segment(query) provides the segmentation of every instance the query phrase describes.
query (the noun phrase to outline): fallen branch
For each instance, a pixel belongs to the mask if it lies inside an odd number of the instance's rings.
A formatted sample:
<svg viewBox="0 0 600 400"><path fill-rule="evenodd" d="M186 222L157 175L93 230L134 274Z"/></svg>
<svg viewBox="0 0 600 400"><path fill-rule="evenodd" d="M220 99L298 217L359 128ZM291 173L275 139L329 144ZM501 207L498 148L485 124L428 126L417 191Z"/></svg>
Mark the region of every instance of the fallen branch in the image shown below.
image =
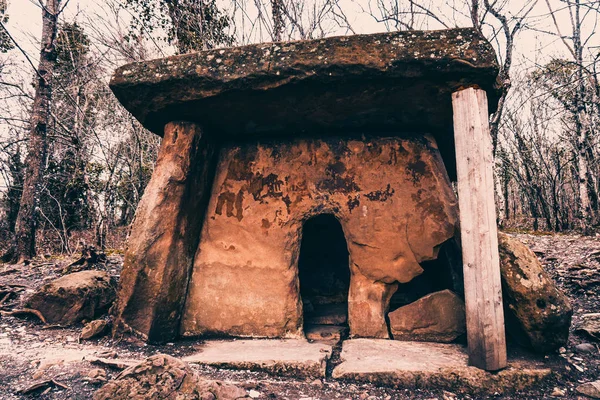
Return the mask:
<svg viewBox="0 0 600 400"><path fill-rule="evenodd" d="M34 315L40 319L45 325L47 322L45 318L40 311L32 309L26 308L22 308L24 309L15 309L11 311L0 311L1 315L11 316L26 315Z"/></svg>
<svg viewBox="0 0 600 400"><path fill-rule="evenodd" d="M49 324L51 325L46 325L40 328L43 330L57 329L61 329L66 327L60 324Z"/></svg>
<svg viewBox="0 0 600 400"><path fill-rule="evenodd" d="M53 387L59 387L63 389L70 389L67 385L57 381L53 379L48 380L41 381L33 384L26 388L19 390L18 393L23 394L28 394L43 388L46 388L45 392L47 393L49 388Z"/></svg>
<svg viewBox="0 0 600 400"><path fill-rule="evenodd" d="M43 263L32 265L31 266L32 268L36 268L44 266L54 266L55 264L56 263L46 262L48 263Z"/></svg>
<svg viewBox="0 0 600 400"><path fill-rule="evenodd" d="M19 271L15 268L8 268L10 269L6 269L0 272L0 276L3 276L8 275L15 272L17 272Z"/></svg>
<svg viewBox="0 0 600 400"><path fill-rule="evenodd" d="M113 369L119 370L123 370L127 368L138 364L140 362L133 360L114 360L103 358L90 358L88 361L92 364Z"/></svg>
<svg viewBox="0 0 600 400"><path fill-rule="evenodd" d="M12 294L16 294L15 292L9 291L11 292L6 292L6 294L0 300L0 307L7 301Z"/></svg>

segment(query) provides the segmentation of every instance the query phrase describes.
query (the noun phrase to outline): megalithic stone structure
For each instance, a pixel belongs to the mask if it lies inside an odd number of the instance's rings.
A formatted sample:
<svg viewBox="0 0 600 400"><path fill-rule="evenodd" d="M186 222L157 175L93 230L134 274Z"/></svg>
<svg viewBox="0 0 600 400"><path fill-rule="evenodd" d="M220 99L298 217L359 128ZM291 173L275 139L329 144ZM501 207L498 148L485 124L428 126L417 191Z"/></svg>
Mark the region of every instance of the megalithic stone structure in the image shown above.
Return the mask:
<svg viewBox="0 0 600 400"><path fill-rule="evenodd" d="M118 99L147 128L164 138L156 168L136 213L126 253L117 303L113 309L116 330L130 330L153 342L169 341L181 336L303 337L308 315L317 306L341 311L334 319L348 324L351 337L389 338L387 314L396 290L423 274L426 262L437 259L441 246L459 235L458 203L450 182L458 177L465 267L465 289L472 364L487 369L501 369L505 362L500 294L497 284L498 268L494 220L493 187L489 185L490 158L485 117L494 110L499 96L495 86L498 69L493 48L471 28L436 31L383 33L218 49L127 65L116 70L110 85ZM310 270L321 275L312 279L298 272L304 226L325 213L339 226L347 245L345 272ZM325 291L313 282L332 279ZM477 249L469 243L474 235L481 235ZM448 283L458 293L460 281ZM473 179L473 174L482 174L483 180Z"/></svg>

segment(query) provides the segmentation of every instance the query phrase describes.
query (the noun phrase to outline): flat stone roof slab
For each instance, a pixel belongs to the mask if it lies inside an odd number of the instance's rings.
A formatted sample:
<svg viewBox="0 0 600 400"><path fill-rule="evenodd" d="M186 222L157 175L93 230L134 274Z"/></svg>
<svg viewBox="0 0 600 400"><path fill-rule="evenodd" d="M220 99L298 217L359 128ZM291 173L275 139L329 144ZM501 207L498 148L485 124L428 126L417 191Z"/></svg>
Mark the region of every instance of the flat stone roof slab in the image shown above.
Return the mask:
<svg viewBox="0 0 600 400"><path fill-rule="evenodd" d="M240 369L257 371L258 370L280 375L307 377L325 377L327 362L332 352L332 346L319 343L310 343L305 340L288 339L282 340L262 339L258 340L250 340L206 341L199 352L182 359L187 362L213 366L220 368Z"/></svg>
<svg viewBox="0 0 600 400"><path fill-rule="evenodd" d="M126 65L116 70L109 85L122 104L147 128L162 136L164 124L174 120L186 120L198 123L207 131L223 137L244 137L268 134L296 134L338 131L375 132L405 132L426 131L452 137L451 93L461 87L479 86L488 92L491 110L495 109L498 96L495 86L498 68L493 47L472 28L434 31L414 31L345 36L303 41L256 44L232 48L212 50Z"/></svg>
<svg viewBox="0 0 600 400"><path fill-rule="evenodd" d="M508 368L496 373L491 373L468 365L468 356L465 348L461 345L420 342L406 342L376 339L353 339L344 342L341 357L342 363L333 370L333 378L358 381L403 388L443 389L457 393L481 394L490 394L526 390L550 377L552 371L533 363L511 362Z"/></svg>

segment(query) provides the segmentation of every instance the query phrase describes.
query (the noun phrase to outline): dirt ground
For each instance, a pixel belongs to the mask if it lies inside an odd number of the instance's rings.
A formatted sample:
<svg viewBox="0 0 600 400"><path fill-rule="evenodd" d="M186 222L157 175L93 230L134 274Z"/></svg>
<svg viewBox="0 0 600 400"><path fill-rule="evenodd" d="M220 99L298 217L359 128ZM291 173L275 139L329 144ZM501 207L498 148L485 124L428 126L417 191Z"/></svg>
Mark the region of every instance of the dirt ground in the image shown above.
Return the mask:
<svg viewBox="0 0 600 400"><path fill-rule="evenodd" d="M103 383L90 377L90 372L100 373L98 369L104 370L108 380L120 373L118 368L97 365L90 362L99 357L120 360L139 360L159 352L179 357L195 351L199 341L186 340L161 346L151 346L131 338L114 338L108 337L80 342L79 337L82 325L69 327L45 326L34 316L16 316L0 315L0 399L36 398L43 399L89 399ZM584 237L577 235L543 235L513 234L533 249L556 282L569 296L573 304L574 316L568 345L558 353L542 357L532 355L554 371L553 380L531 392L490 396L499 399L579 398L574 390L579 384L600 378L600 353L578 354L573 347L585 342L594 344L598 348L598 343L575 332L582 314L600 312L600 237ZM370 399L468 399L472 397L440 391L408 390L337 381L328 378L321 380L303 380L271 376L261 372L220 370L215 368L192 366L208 377L238 384L262 399ZM11 310L43 283L62 275L64 267L72 260L47 256L35 260L29 265L0 265L0 288L13 290L13 294L0 296L0 310ZM111 255L106 262L95 266L118 277L123 259L117 255ZM25 395L18 392L46 379L55 381ZM522 355L524 350L510 346L509 355Z"/></svg>

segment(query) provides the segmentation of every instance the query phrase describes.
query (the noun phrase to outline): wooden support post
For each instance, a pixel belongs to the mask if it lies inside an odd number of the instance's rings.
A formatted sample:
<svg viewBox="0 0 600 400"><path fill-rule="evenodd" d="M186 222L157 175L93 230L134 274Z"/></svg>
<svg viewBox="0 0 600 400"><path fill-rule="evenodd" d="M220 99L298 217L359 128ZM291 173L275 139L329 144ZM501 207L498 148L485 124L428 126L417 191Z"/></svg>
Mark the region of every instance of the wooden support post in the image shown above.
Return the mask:
<svg viewBox="0 0 600 400"><path fill-rule="evenodd" d="M489 118L486 92L477 88L468 88L453 93L452 97L454 116L454 130L457 165L457 174L462 246L469 359L469 364L486 370L499 370L507 366L505 334L497 235L496 214L494 198L493 162L492 145L489 128Z"/></svg>

